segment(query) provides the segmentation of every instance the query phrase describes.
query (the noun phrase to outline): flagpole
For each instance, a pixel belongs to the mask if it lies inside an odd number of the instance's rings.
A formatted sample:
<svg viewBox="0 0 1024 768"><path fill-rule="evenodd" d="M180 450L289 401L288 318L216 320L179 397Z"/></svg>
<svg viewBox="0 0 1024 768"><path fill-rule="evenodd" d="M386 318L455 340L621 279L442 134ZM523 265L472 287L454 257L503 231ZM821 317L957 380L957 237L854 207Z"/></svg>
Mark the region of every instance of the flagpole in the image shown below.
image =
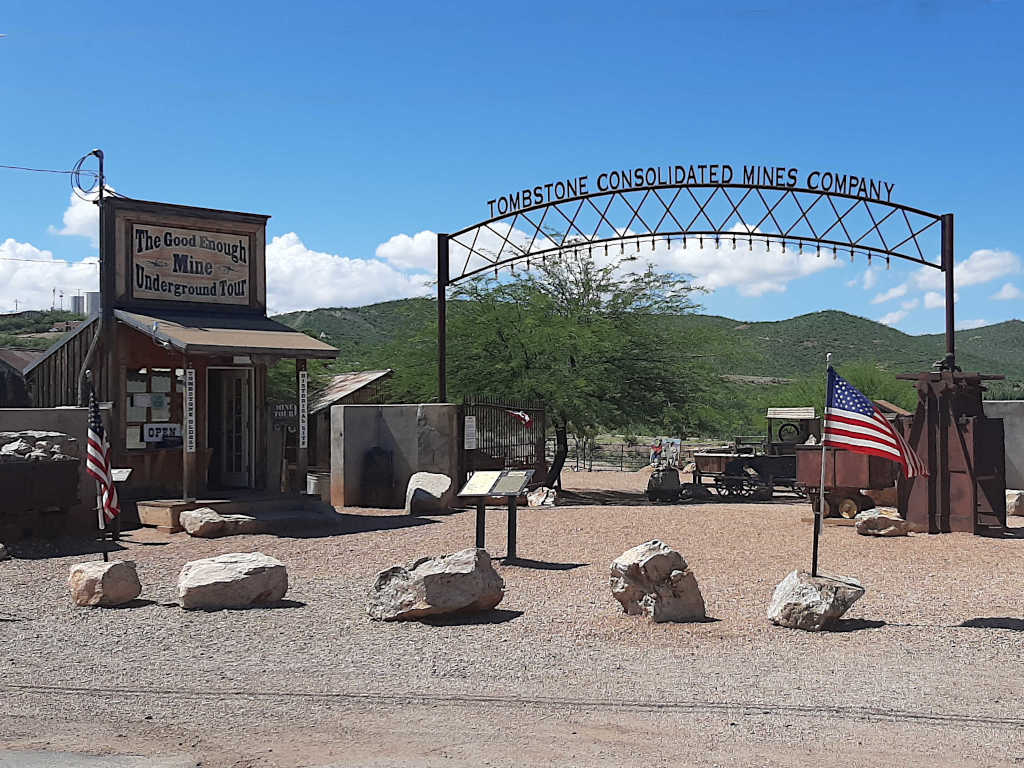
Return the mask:
<svg viewBox="0 0 1024 768"><path fill-rule="evenodd" d="M107 562L109 561L107 544L106 543L107 539L106 534L102 497L102 493L97 490L97 500L98 524L102 549L103 561Z"/></svg>
<svg viewBox="0 0 1024 768"><path fill-rule="evenodd" d="M823 522L825 502L826 451L825 440L825 429L826 413L824 408L822 415L821 446L821 464L819 490L819 502L814 517L814 528L812 550L812 565L811 574L813 578L818 576L818 563L819 543ZM830 367L831 353L826 354L826 390L825 409L828 404L828 368Z"/></svg>

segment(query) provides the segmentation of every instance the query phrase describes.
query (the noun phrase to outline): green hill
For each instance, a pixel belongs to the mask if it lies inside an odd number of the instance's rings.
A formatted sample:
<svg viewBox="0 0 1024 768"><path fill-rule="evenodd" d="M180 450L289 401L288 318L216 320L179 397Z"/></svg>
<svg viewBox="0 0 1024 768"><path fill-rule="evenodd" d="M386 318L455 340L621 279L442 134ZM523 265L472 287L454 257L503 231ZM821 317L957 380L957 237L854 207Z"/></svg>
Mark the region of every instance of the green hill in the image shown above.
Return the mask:
<svg viewBox="0 0 1024 768"><path fill-rule="evenodd" d="M913 336L868 319L836 311L825 311L801 315L782 321L747 323L720 316L700 315L664 317L659 320L682 331L689 327L705 328L717 332L714 347L692 351L711 360L718 374L783 378L813 375L823 367L825 352L832 352L835 365L856 361L872 361L893 372L916 372L927 369L944 354L944 336L940 334ZM409 340L436 327L436 304L429 299L407 299L354 308L328 308L288 313L275 318L289 326L324 339L340 349L339 363L348 365L389 363L386 367L400 367L401 360L386 360L391 344ZM965 370L1005 374L1010 379L1024 382L1024 321L1014 320L956 333L958 363ZM459 311L453 302L449 311Z"/></svg>
<svg viewBox="0 0 1024 768"><path fill-rule="evenodd" d="M871 381L869 394L913 408L917 398L910 384L892 379L892 374L926 371L945 354L943 334L913 336L865 318L834 311L808 313L782 321L749 323L712 315L659 316L651 319L679 336L685 358L692 358L710 381L701 406L701 424L717 436L759 431L766 405L809 405L824 397L823 367L829 351L838 370ZM314 385L330 372L384 368L395 368L394 396L410 401L431 399L434 392L433 354L436 323L436 303L428 299L408 299L355 308L326 308L279 315L277 320L338 347L340 358L327 366L313 366ZM1008 381L991 384L989 396L998 399L1024 397L1024 322L1015 320L956 333L957 360L963 370L1005 374ZM281 373L281 388L290 388L292 373ZM449 313L459 312L459 302L451 302ZM459 340L450 338L450 349L454 349Z"/></svg>

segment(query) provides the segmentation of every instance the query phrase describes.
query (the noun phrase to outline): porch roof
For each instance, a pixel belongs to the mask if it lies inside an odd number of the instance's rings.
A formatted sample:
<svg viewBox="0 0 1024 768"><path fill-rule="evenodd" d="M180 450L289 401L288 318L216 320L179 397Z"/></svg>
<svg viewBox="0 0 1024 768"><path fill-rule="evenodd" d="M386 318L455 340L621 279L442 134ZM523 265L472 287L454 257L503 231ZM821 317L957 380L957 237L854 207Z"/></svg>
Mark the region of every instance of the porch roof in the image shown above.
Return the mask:
<svg viewBox="0 0 1024 768"><path fill-rule="evenodd" d="M247 314L166 312L147 314L117 309L114 313L118 320L152 338L155 343L163 344L187 354L210 355L253 354L304 359L309 358L331 359L337 357L338 349L264 316Z"/></svg>

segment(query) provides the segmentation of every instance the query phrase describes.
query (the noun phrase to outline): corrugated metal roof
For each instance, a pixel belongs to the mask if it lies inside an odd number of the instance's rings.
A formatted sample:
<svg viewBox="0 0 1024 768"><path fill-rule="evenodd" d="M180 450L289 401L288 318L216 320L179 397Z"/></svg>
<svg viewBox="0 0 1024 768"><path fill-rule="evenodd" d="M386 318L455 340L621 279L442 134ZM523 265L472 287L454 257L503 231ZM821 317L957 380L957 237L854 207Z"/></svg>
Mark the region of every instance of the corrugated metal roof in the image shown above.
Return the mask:
<svg viewBox="0 0 1024 768"><path fill-rule="evenodd" d="M0 360L6 363L21 372L31 365L44 357L47 351L43 350L24 349L6 348L0 348Z"/></svg>
<svg viewBox="0 0 1024 768"><path fill-rule="evenodd" d="M308 358L336 358L337 350L331 346L261 315L163 312L159 314L142 314L119 309L114 311L117 319L161 342L165 341L173 348L191 354L263 354L283 357ZM154 333L154 323L158 324Z"/></svg>
<svg viewBox="0 0 1024 768"><path fill-rule="evenodd" d="M391 368L383 370L346 372L332 377L326 387L316 394L310 409L311 414L330 406L347 396L376 381L389 376L394 372Z"/></svg>
<svg viewBox="0 0 1024 768"><path fill-rule="evenodd" d="M766 418L799 420L804 419L812 419L816 418L815 407L777 407L775 408L767 408Z"/></svg>

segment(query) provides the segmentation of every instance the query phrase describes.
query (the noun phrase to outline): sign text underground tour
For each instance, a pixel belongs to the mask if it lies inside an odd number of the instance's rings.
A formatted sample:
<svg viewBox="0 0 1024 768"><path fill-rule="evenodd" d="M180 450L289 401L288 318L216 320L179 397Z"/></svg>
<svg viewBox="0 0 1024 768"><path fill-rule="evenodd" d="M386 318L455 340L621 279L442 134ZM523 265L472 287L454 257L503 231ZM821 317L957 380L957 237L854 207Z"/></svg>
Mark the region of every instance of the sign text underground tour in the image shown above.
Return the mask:
<svg viewBox="0 0 1024 768"><path fill-rule="evenodd" d="M249 237L198 230L134 224L131 233L131 284L134 298L249 305L249 261L251 257Z"/></svg>
<svg viewBox="0 0 1024 768"><path fill-rule="evenodd" d="M522 189L487 201L491 217L501 216L534 206L547 204L595 193L618 192L667 185L697 186L742 185L765 187L794 188L799 187L817 192L849 195L853 197L890 203L894 184L883 180L829 171L814 170L803 174L795 167L746 165L737 170L730 164L697 164L640 167L605 171L594 177L583 175Z"/></svg>

